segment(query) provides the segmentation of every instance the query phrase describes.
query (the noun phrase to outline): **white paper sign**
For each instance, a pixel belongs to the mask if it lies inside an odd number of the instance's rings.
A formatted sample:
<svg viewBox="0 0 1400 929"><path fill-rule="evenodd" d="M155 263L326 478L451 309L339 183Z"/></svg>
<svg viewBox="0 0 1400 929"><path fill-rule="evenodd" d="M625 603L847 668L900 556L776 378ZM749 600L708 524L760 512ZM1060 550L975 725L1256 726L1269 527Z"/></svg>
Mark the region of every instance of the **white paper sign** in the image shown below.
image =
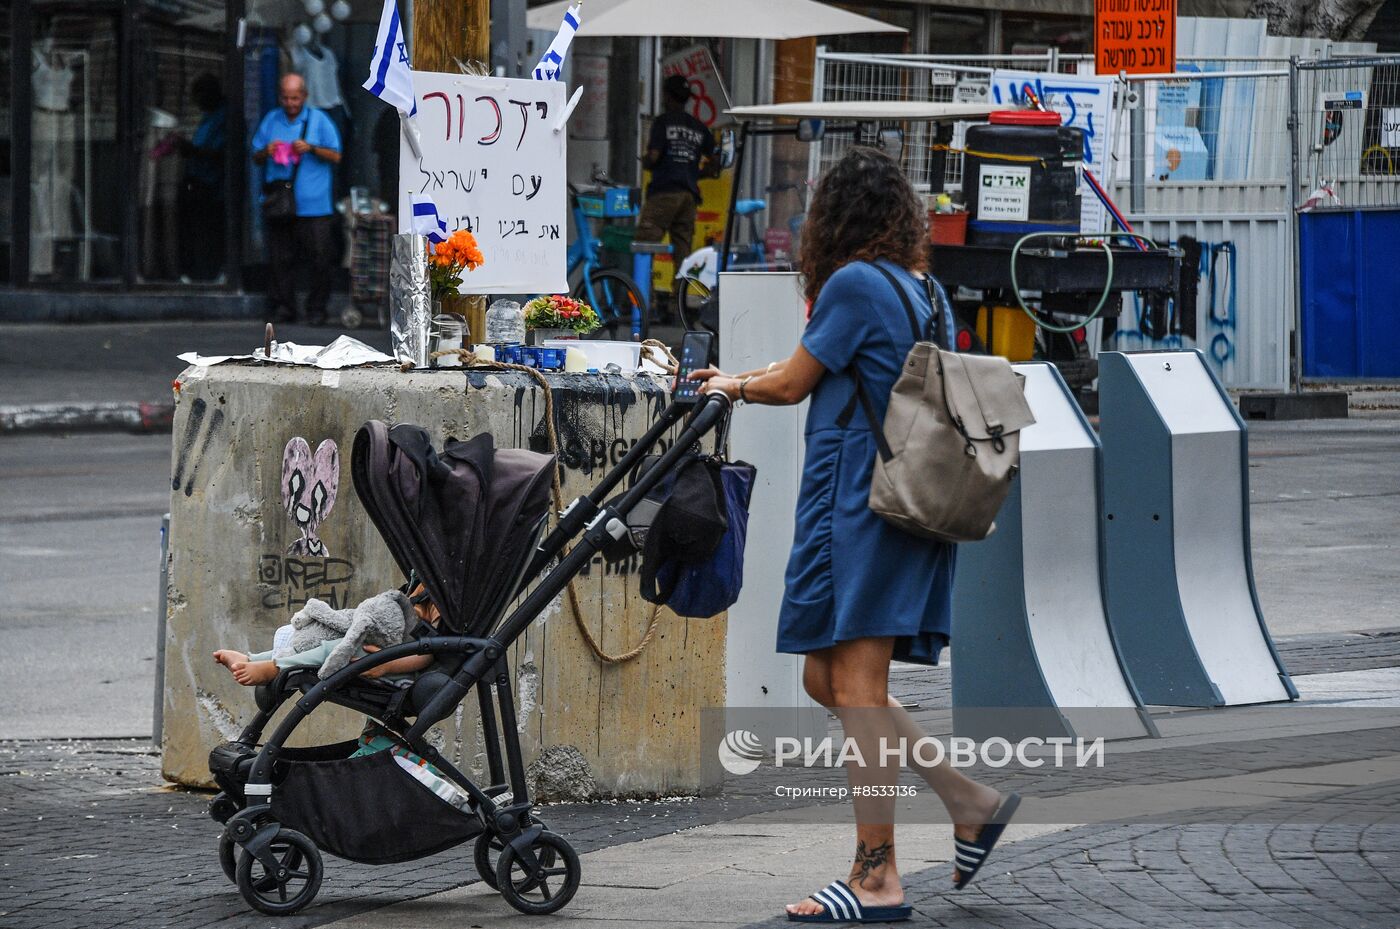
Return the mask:
<svg viewBox="0 0 1400 929"><path fill-rule="evenodd" d="M1047 107L1061 115L1063 125L1083 129L1085 139L1083 166L1092 171L1106 189L1110 187L1107 168L1112 130L1112 100L1114 77L1077 74L1059 74L996 69L992 76L992 102L997 104L1020 105L1025 99L1025 88L1030 88ZM1087 233L1107 231L1107 212L1081 177L1079 186L1081 198L1081 231Z"/></svg>
<svg viewBox="0 0 1400 929"><path fill-rule="evenodd" d="M982 164L980 168L978 206L978 220L1025 222L1028 218L1031 168L1027 166L1010 167Z"/></svg>
<svg viewBox="0 0 1400 929"><path fill-rule="evenodd" d="M555 131L565 107L565 86L562 82L473 77L457 74L415 72L421 159L414 156L406 140L400 142L399 213L401 231L409 231L411 193L431 195L450 232L464 228L474 233L484 257L484 266L464 275L463 293L519 293L566 292L567 206L565 131Z"/></svg>
<svg viewBox="0 0 1400 929"><path fill-rule="evenodd" d="M1400 108L1383 108L1380 129L1380 146L1387 148L1400 148Z"/></svg>

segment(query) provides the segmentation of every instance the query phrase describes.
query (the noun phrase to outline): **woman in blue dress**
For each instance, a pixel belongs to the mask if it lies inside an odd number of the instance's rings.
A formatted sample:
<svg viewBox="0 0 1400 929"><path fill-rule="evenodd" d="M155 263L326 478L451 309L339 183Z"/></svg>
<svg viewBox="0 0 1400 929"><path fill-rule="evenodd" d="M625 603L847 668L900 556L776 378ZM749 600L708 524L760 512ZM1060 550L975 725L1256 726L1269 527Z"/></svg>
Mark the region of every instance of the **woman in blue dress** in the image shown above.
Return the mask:
<svg viewBox="0 0 1400 929"><path fill-rule="evenodd" d="M846 765L853 786L893 785L899 769L878 764L881 744L911 746L926 734L887 691L891 659L935 664L949 637L955 546L906 534L880 519L867 505L876 451L870 426L855 399L854 367L882 420L891 390L914 340L905 300L926 329L934 311L926 282L927 220L917 196L894 160L874 149L854 147L822 178L814 195L802 233L800 265L812 313L799 345L790 358L735 376L710 368L693 375L741 403L794 404L811 397L806 423L805 462L797 506L795 541L786 572L786 589L778 624L777 650L804 655L804 687L813 698L836 713L870 765ZM856 799L857 847L849 876L786 908L790 919L812 922L883 921L908 917L895 858L892 790L889 796ZM966 885L996 841L1014 804L945 763L919 764L933 752L908 752L908 762L938 795L955 823L955 888ZM951 311L941 306L948 318L941 329L951 333Z"/></svg>

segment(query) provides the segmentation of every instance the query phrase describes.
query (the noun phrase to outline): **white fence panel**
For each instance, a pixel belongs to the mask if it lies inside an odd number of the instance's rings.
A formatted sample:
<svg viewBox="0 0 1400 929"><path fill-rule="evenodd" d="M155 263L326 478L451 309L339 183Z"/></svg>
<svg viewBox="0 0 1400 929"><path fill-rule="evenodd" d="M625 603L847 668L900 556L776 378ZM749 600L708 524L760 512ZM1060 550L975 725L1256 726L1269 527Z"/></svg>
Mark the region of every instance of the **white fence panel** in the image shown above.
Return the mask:
<svg viewBox="0 0 1400 929"><path fill-rule="evenodd" d="M1178 218L1143 221L1133 218L1138 231L1160 243L1177 242L1186 235L1200 242L1195 332L1155 332L1148 309L1135 294L1126 294L1117 329L1104 348L1123 352L1153 349L1199 348L1227 388L1287 389L1289 369L1288 353L1295 282L1291 228L1288 214L1193 218L1179 213Z"/></svg>

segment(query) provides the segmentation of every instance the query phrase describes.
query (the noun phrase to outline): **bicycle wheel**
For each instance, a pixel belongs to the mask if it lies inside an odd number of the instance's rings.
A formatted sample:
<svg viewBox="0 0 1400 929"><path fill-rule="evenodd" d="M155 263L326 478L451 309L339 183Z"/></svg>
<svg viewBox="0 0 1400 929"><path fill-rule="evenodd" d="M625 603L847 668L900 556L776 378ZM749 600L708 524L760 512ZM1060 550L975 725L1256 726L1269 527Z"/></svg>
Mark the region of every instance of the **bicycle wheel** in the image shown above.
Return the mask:
<svg viewBox="0 0 1400 929"><path fill-rule="evenodd" d="M702 322L702 309L712 297L712 290L697 278L689 275L674 282L675 306L678 317L686 330L709 330Z"/></svg>
<svg viewBox="0 0 1400 929"><path fill-rule="evenodd" d="M570 295L575 299L590 302L588 283L592 285L591 304L599 316L602 324L591 337L629 340L632 336L632 322L634 309L639 309L641 314L641 338L646 339L648 330L648 307L639 287L628 275L614 269L598 269L586 273Z"/></svg>

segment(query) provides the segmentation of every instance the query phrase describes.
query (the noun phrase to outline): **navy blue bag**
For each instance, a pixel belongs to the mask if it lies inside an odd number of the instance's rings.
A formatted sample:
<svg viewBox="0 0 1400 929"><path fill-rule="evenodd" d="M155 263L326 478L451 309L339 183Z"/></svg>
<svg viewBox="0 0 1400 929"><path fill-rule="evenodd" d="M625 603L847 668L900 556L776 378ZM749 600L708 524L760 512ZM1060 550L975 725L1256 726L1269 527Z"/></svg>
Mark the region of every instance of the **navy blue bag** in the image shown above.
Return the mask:
<svg viewBox="0 0 1400 929"><path fill-rule="evenodd" d="M757 469L744 462L724 462L716 456L705 461L706 465L717 471L722 498L719 502L727 518L728 526L713 553L708 557L699 561L670 558L662 560L655 570L655 600L643 584L643 596L650 601L663 603L680 617L709 618L724 612L737 601L743 583L743 564L749 506Z"/></svg>

